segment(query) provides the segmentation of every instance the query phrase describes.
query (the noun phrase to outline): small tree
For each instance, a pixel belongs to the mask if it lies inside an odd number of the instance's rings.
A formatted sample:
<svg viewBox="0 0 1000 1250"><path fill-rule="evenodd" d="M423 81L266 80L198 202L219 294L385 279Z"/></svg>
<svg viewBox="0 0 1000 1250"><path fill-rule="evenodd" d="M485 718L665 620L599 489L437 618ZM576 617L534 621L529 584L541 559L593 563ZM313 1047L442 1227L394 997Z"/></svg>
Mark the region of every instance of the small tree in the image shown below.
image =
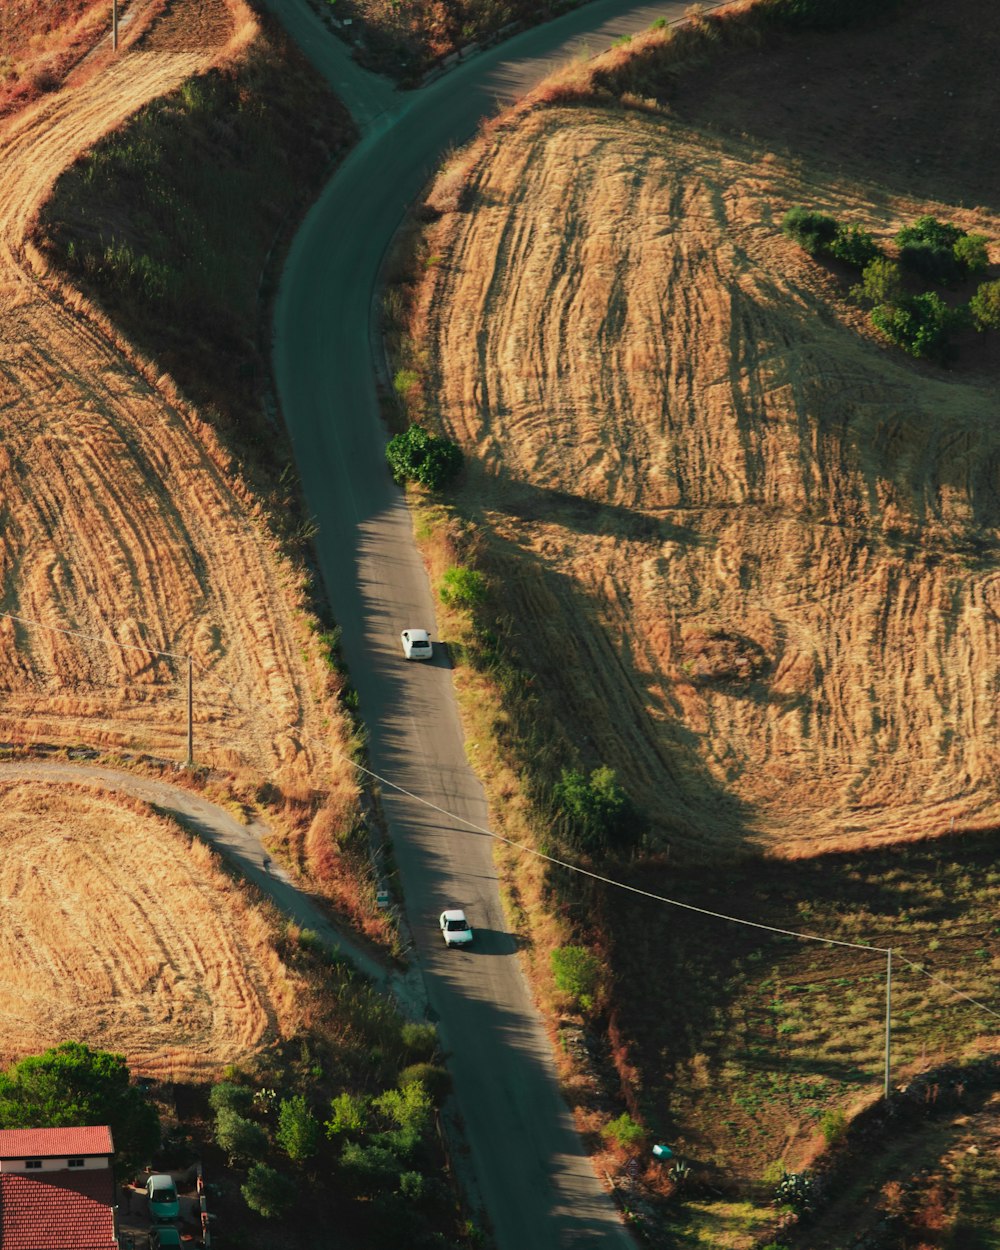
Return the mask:
<svg viewBox="0 0 1000 1250"><path fill-rule="evenodd" d="M973 323L978 330L995 329L1000 329L1000 281L991 281L980 285L970 300L969 308Z"/></svg>
<svg viewBox="0 0 1000 1250"><path fill-rule="evenodd" d="M927 292L904 300L894 307L881 305L873 309L870 315L873 324L891 341L915 357L943 360L947 355L950 347L949 338L950 332L966 322L965 309L951 309L936 292Z"/></svg>
<svg viewBox="0 0 1000 1250"><path fill-rule="evenodd" d="M902 275L898 264L883 257L879 257L869 262L863 269L859 286L853 288L852 293L858 300L876 305L883 305L895 306L903 297L903 288Z"/></svg>
<svg viewBox="0 0 1000 1250"><path fill-rule="evenodd" d="M320 1140L320 1123L312 1113L304 1095L296 1095L289 1099L282 1100L279 1107L276 1137L277 1143L294 1162L302 1162L315 1154Z"/></svg>
<svg viewBox="0 0 1000 1250"><path fill-rule="evenodd" d="M988 243L987 237L979 234L965 234L955 242L953 249L957 261L968 276L974 276L983 272L988 268L989 260L987 247Z"/></svg>
<svg viewBox="0 0 1000 1250"><path fill-rule="evenodd" d="M858 268L863 269L880 255L879 249L872 235L857 225L838 226L834 236L824 250L835 259Z"/></svg>
<svg viewBox="0 0 1000 1250"><path fill-rule="evenodd" d="M229 1108L224 1108L216 1114L215 1135L217 1144L224 1150L231 1161L243 1160L248 1161L257 1158L267 1150L267 1136L263 1128L255 1122L245 1118Z"/></svg>
<svg viewBox="0 0 1000 1250"><path fill-rule="evenodd" d="M638 1152L644 1144L646 1139L646 1130L639 1124L635 1122L627 1112L623 1112L620 1116L610 1122L602 1128L601 1133L608 1140L621 1149L630 1152Z"/></svg>
<svg viewBox="0 0 1000 1250"><path fill-rule="evenodd" d="M552 950L550 958L555 984L559 990L574 1000L586 1012L592 1007L599 988L601 965L596 956L584 946L568 946Z"/></svg>
<svg viewBox="0 0 1000 1250"><path fill-rule="evenodd" d="M432 435L418 424L412 424L405 432L395 435L390 441L386 450L387 461L395 481L400 484L408 480L414 481L434 491L440 491L455 478L461 469L463 458L460 448L450 440Z"/></svg>
<svg viewBox="0 0 1000 1250"><path fill-rule="evenodd" d="M562 817L569 840L578 849L590 855L598 855L632 846L637 839L637 814L628 796L618 782L615 772L607 767L599 767L591 772L589 779L576 770L564 770L553 792L554 804Z"/></svg>
<svg viewBox="0 0 1000 1250"><path fill-rule="evenodd" d="M297 1188L294 1181L275 1170L261 1163L255 1163L250 1168L245 1182L241 1187L241 1192L248 1206L265 1218L276 1219L284 1216L294 1204L297 1197Z"/></svg>

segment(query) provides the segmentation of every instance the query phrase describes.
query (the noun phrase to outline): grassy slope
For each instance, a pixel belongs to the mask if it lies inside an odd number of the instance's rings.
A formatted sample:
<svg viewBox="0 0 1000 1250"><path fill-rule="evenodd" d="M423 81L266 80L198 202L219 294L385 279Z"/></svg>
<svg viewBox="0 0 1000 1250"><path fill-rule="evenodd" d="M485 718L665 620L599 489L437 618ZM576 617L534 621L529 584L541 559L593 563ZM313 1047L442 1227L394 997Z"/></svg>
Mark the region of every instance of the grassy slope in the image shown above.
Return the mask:
<svg viewBox="0 0 1000 1250"><path fill-rule="evenodd" d="M447 215L427 238L425 299L412 366L430 348L416 402L458 436L473 461L452 522L424 531L437 577L450 560L476 558L502 589L486 632L467 634L485 674L459 674L478 759L487 736L498 736L507 759L489 765L496 810L524 833L524 791L537 803L576 747L586 763L614 762L678 850L698 835L724 868L688 869L655 859L634 875L641 886L784 927L899 947L966 991L988 999L997 959L995 836L790 865L727 862L740 845L712 828L760 832L767 775L771 845L797 856L816 852L825 833L920 836L959 716L948 700L995 670L996 640L987 601L993 581L996 344L967 340L959 370L948 376L886 353L845 298L846 275L818 269L780 239L776 220L796 200L860 220L884 236L926 206L997 239L996 170L984 167L995 79L989 67L1000 29L979 11L915 7L900 26L696 51L682 72L651 64L636 87L626 50L618 50L606 82L668 100L673 121L608 110L531 114L458 159L431 197ZM856 1107L879 1088L883 968L877 958L788 943L775 946L678 912L575 892L562 882L561 921L535 928L537 946L569 924L608 951L614 975L609 1039L626 1103L718 1181L757 1180L777 1158L802 1167L823 1146L823 1116ZM996 1045L990 1021L910 969L897 982L896 1074ZM784 676L789 730L818 710L798 769L752 721L770 705L781 724L780 700L752 687L760 652L767 681ZM966 727L985 824L990 825L996 741L990 696ZM681 1234L692 1244L747 1245L747 1210L697 1212ZM809 585L809 645L833 621L820 666L796 663L783 621L793 596ZM824 783L858 746L853 808L823 815ZM710 772L648 767L649 714L674 757L716 758ZM652 413L677 414L683 433L654 427L633 395L656 373L669 375ZM655 625L656 596L689 623L676 640L637 629L637 604ZM719 385L744 421L740 456L721 446ZM834 698L839 725L824 726L816 681L847 661ZM547 93L554 102L588 94L577 68ZM514 860L511 898L530 907L532 873ZM866 726L857 696L899 673L898 687L881 686ZM688 409L669 380L690 365ZM502 690L507 706L491 720L481 707ZM512 671L496 652L498 633L517 658ZM686 662L705 671L681 697ZM856 591L880 565L866 607ZM971 784L958 770L951 794ZM927 782L909 786L931 760Z"/></svg>

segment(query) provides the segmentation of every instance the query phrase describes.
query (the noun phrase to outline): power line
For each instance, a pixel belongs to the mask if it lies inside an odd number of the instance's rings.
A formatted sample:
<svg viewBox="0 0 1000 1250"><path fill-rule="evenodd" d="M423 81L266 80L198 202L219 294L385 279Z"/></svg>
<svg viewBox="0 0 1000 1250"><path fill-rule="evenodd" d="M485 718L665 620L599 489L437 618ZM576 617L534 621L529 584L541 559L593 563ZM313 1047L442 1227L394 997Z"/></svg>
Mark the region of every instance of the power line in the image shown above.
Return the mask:
<svg viewBox="0 0 1000 1250"><path fill-rule="evenodd" d="M53 626L9 612L0 612L0 616L22 624L35 627L62 634L84 638L109 647L115 647L121 650L137 651L147 654L161 656L187 662L189 656L139 645L121 643L116 640L104 638L78 630Z"/></svg>

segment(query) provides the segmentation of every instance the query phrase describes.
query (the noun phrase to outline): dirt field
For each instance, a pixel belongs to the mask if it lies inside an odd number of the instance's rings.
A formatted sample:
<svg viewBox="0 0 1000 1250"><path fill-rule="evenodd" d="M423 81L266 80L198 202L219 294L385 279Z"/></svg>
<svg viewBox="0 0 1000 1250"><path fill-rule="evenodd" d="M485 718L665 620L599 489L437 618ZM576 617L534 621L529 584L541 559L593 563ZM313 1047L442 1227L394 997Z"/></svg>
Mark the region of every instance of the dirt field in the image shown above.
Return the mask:
<svg viewBox="0 0 1000 1250"><path fill-rule="evenodd" d="M916 364L876 343L838 276L816 265L779 233L781 215L800 202L864 224L882 242L918 212L934 212L1000 242L1000 204L971 208L898 194L894 177L882 183L824 166L792 125L784 145L731 132L757 112L747 73L733 69L739 86L714 92L711 130L699 119L697 91L684 95L684 119L620 109L554 108L534 112L486 137L474 156L469 212L448 212L432 230L418 341L430 354L427 390L471 461L460 506L486 533L489 569L518 628L523 657L588 766L610 764L651 817L658 842L691 852L754 845L792 856L996 824L998 611L996 372L989 347L972 349L952 373ZM839 132L871 114L899 80L884 41L859 58L842 37L810 43L808 117L823 119L825 93L837 94ZM781 61L753 65L765 119L798 100L804 63L788 51ZM948 108L961 117L986 86L953 81L953 48L934 83L922 61L920 91L967 93ZM921 132L899 131L899 167L921 163ZM902 64L930 38L925 23L897 51Z"/></svg>
<svg viewBox="0 0 1000 1250"><path fill-rule="evenodd" d="M249 13L235 2L174 0L134 49L6 120L0 131L4 177L0 195L0 491L5 502L0 555L3 611L85 638L0 618L0 686L3 690L0 739L126 745L177 758L184 756L186 655L195 658L194 706L196 757L203 763L247 768L291 784L304 784L316 769L319 739L341 743L341 717L330 707L329 675L300 610L305 602L297 574L280 559L254 502L209 424L183 401L172 381L121 341L113 327L47 270L43 258L25 242L34 216L62 171L85 149L145 102L243 46L255 35ZM173 659L114 647L114 643L175 653Z"/></svg>
<svg viewBox="0 0 1000 1250"><path fill-rule="evenodd" d="M296 990L270 945L267 922L218 865L212 853L144 805L92 789L17 782L0 784L0 1062L5 1064L68 1038L127 1055L131 1070L165 1079L190 1079L216 1072L284 1034L297 1021Z"/></svg>

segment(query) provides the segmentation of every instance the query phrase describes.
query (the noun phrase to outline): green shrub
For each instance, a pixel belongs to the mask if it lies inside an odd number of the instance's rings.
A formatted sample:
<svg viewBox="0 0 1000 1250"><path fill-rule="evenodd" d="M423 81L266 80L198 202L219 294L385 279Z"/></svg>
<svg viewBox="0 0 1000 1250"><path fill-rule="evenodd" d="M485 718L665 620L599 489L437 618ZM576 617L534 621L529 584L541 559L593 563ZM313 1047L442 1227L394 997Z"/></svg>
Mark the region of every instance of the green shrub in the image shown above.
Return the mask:
<svg viewBox="0 0 1000 1250"><path fill-rule="evenodd" d="M399 1083L401 1088L414 1083L421 1084L435 1105L440 1105L451 1089L451 1077L445 1068L426 1062L422 1062L407 1066L400 1072Z"/></svg>
<svg viewBox="0 0 1000 1250"><path fill-rule="evenodd" d="M417 424L412 424L405 432L395 435L390 441L386 450L386 458L393 476L398 484L411 479L434 491L441 490L456 477L462 468L463 458L460 448L450 440L433 435Z"/></svg>
<svg viewBox="0 0 1000 1250"><path fill-rule="evenodd" d="M361 1133L366 1127L368 1116L369 1099L363 1095L354 1095L348 1092L343 1092L332 1099L330 1104L331 1118L324 1123L324 1128L328 1137L332 1138L342 1134Z"/></svg>
<svg viewBox="0 0 1000 1250"><path fill-rule="evenodd" d="M949 338L950 332L966 322L965 310L950 308L934 291L903 299L897 306L880 305L873 309L870 315L873 325L891 341L914 357L942 360L947 357L950 345Z"/></svg>
<svg viewBox="0 0 1000 1250"><path fill-rule="evenodd" d="M241 1160L249 1161L260 1157L267 1149L267 1137L263 1128L257 1123L246 1118L229 1108L224 1108L216 1114L215 1134L216 1142L232 1161Z"/></svg>
<svg viewBox="0 0 1000 1250"><path fill-rule="evenodd" d="M286 1214L295 1203L297 1198L297 1188L293 1181L275 1170L257 1162L249 1170L246 1181L241 1187L241 1192L248 1206L265 1218L276 1219Z"/></svg>
<svg viewBox="0 0 1000 1250"><path fill-rule="evenodd" d="M863 269L880 255L880 251L871 234L857 225L845 226L839 225L832 240L826 245L825 250L829 255L844 263Z"/></svg>
<svg viewBox="0 0 1000 1250"><path fill-rule="evenodd" d="M903 286L900 268L895 262L880 257L872 260L863 268L861 284L853 289L852 293L858 300L876 305L896 306L903 297Z"/></svg>
<svg viewBox="0 0 1000 1250"><path fill-rule="evenodd" d="M638 816L633 804L618 782L614 771L606 766L592 770L589 779L576 770L564 770L553 791L553 801L568 839L573 847L590 855L601 855L613 850L627 849L636 843L638 832Z"/></svg>
<svg viewBox="0 0 1000 1250"><path fill-rule="evenodd" d="M404 399L414 391L419 385L420 380L419 375L414 369L399 369L394 376L393 384L395 391Z"/></svg>
<svg viewBox="0 0 1000 1250"><path fill-rule="evenodd" d="M843 1139L847 1132L848 1124L846 1114L841 1110L829 1110L823 1114L820 1120L820 1129L828 1146L833 1146Z"/></svg>
<svg viewBox="0 0 1000 1250"><path fill-rule="evenodd" d="M985 236L969 235L962 229L952 224L943 222L927 214L897 233L896 237L902 263L928 281L943 285L951 284L986 268L988 261Z"/></svg>
<svg viewBox="0 0 1000 1250"><path fill-rule="evenodd" d="M629 1114L625 1112L604 1126L601 1131L602 1135L621 1149L631 1151L638 1151L643 1145L646 1139L646 1132L644 1128L633 1120Z"/></svg>
<svg viewBox="0 0 1000 1250"><path fill-rule="evenodd" d="M797 206L788 210L782 222L782 232L813 256L828 250L838 232L838 224L833 217L808 210L802 206Z"/></svg>
<svg viewBox="0 0 1000 1250"><path fill-rule="evenodd" d="M970 301L969 308L973 323L978 330L991 329L1000 329L1000 281L992 281L980 285Z"/></svg>
<svg viewBox="0 0 1000 1250"><path fill-rule="evenodd" d="M253 1105L254 1091L250 1087L228 1081L223 1081L213 1087L209 1094L209 1103L214 1113L218 1113L224 1109L230 1110L242 1115L250 1111Z"/></svg>
<svg viewBox="0 0 1000 1250"><path fill-rule="evenodd" d="M987 247L988 243L987 237L979 234L965 234L955 242L953 248L954 255L967 276L974 276L982 273L988 268L989 260Z"/></svg>
<svg viewBox="0 0 1000 1250"><path fill-rule="evenodd" d="M550 956L551 966L555 983L559 990L570 997L586 1011L592 1007L599 988L601 965L597 957L586 948L578 946L568 946L553 950Z"/></svg>
<svg viewBox="0 0 1000 1250"><path fill-rule="evenodd" d="M436 1028L433 1024L424 1022L404 1022L401 1031L401 1039L404 1046L410 1054L418 1056L422 1059L429 1060L438 1052L438 1037Z"/></svg>
<svg viewBox="0 0 1000 1250"><path fill-rule="evenodd" d="M311 1111L304 1095L296 1095L289 1099L282 1100L279 1106L278 1123L276 1138L278 1144L292 1161L301 1162L313 1156L318 1149L320 1138L320 1124Z"/></svg>
<svg viewBox="0 0 1000 1250"><path fill-rule="evenodd" d="M443 602L450 606L462 607L471 609L482 603L486 597L487 587L486 579L480 571L471 568L454 566L445 571L438 591Z"/></svg>

